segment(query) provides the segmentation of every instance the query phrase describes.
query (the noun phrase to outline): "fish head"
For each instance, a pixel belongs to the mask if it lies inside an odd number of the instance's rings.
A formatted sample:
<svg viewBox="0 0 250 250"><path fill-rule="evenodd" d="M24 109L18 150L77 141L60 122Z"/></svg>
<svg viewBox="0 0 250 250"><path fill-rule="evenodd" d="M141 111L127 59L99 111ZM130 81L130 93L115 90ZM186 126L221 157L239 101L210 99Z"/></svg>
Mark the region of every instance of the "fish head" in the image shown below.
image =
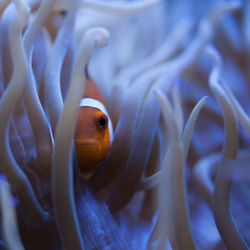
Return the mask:
<svg viewBox="0 0 250 250"><path fill-rule="evenodd" d="M108 118L105 113L95 108L89 107L80 107L79 110L76 128L74 142L80 170L81 173L86 173L95 171L97 163L98 163L104 159L108 151L110 142L109 135L109 123Z"/></svg>

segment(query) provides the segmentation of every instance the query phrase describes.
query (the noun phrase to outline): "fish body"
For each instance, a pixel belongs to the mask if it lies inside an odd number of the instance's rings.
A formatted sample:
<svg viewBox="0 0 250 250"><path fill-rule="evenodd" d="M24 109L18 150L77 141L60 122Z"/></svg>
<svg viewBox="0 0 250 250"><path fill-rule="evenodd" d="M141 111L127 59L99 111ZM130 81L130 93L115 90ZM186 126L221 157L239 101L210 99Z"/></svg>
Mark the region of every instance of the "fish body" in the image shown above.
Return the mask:
<svg viewBox="0 0 250 250"><path fill-rule="evenodd" d="M84 96L80 102L78 115L75 133L74 142L80 170L80 174L84 175L86 174L93 173L98 167L98 163L104 159L107 153L113 138L113 130L112 123L108 114L107 110L105 106L105 102L94 82L89 78L87 80L85 92Z"/></svg>

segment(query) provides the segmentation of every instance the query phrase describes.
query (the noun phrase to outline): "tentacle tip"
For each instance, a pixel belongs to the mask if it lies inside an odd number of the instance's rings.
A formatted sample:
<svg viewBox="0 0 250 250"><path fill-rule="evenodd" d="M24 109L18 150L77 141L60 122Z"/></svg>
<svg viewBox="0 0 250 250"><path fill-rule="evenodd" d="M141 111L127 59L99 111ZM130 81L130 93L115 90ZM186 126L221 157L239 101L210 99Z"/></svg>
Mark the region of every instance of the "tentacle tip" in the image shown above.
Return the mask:
<svg viewBox="0 0 250 250"><path fill-rule="evenodd" d="M100 48L104 47L108 45L108 38L107 40L103 40L99 41L96 42L96 45Z"/></svg>
<svg viewBox="0 0 250 250"><path fill-rule="evenodd" d="M155 88L152 89L153 93L157 96L158 100L161 95L161 91L157 88L153 87Z"/></svg>
<svg viewBox="0 0 250 250"><path fill-rule="evenodd" d="M106 46L108 43L108 41L110 37L110 33L106 28L102 28L102 26L99 31L99 33L96 37L96 45L101 48L102 47Z"/></svg>
<svg viewBox="0 0 250 250"><path fill-rule="evenodd" d="M205 53L206 53L211 56L214 57L216 56L217 52L217 51L214 45L213 44L210 44L206 45L205 49Z"/></svg>

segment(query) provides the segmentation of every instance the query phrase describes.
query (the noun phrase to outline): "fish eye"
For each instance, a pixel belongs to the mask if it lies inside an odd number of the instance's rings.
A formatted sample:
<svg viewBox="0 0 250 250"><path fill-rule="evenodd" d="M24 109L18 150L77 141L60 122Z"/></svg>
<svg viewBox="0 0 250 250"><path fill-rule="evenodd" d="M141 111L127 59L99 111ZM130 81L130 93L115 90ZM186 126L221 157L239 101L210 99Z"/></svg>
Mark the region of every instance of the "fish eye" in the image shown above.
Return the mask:
<svg viewBox="0 0 250 250"><path fill-rule="evenodd" d="M98 129L103 129L107 128L108 124L108 119L105 115L101 115L101 116L97 118L96 125Z"/></svg>
<svg viewBox="0 0 250 250"><path fill-rule="evenodd" d="M61 16L66 16L67 12L66 10L63 10L59 12Z"/></svg>

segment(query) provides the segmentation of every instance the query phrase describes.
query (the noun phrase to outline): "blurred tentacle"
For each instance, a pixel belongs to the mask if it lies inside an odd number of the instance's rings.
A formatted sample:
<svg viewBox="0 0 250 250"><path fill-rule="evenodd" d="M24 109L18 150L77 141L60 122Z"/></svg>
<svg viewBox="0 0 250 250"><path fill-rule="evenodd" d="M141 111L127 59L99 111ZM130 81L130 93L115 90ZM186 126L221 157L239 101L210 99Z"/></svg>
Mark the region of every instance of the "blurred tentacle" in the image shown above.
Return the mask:
<svg viewBox="0 0 250 250"><path fill-rule="evenodd" d="M185 127L183 134L181 138L183 147L183 152L182 154L184 165L194 127L200 111L206 101L206 96L198 102L192 111L190 116ZM154 242L161 241L162 238L165 238L164 233L167 234L167 232L161 228L165 226L161 223L168 219L166 217L167 215L163 212L167 210L166 205L166 195L162 196L160 193L160 202L162 206L160 209L160 213L158 217L157 222L154 227L154 229L150 236L149 245L152 245ZM171 106L167 99L165 99L161 92L158 92L158 95L160 95L162 100L164 100L168 104L163 106L164 108L164 120L167 117L171 119L167 122L169 133L164 132L165 136L169 134L170 138L168 144L171 144L172 140L177 141L179 134L179 130L173 129L176 127L177 129L177 122L175 116L171 110ZM151 185L159 185L157 184L163 185L169 177L166 171L166 161L170 156L167 150L167 152L164 158L162 165L163 166L161 170L155 174L147 178L140 184L138 188L142 188L142 187L146 188L147 186L151 187ZM164 186L166 187L162 187L162 192L166 191L168 187ZM173 201L169 201L170 203ZM174 235L171 236L174 237Z"/></svg>
<svg viewBox="0 0 250 250"><path fill-rule="evenodd" d="M171 29L165 40L161 46L151 55L147 58L142 60L141 62L137 62L136 64L122 70L120 74L117 75L113 81L115 85L122 84L120 85L128 86L133 83L136 77L138 77L144 72L152 67L154 67L163 62L167 60L177 52L183 44L190 32L193 27L193 20L190 18L184 17Z"/></svg>
<svg viewBox="0 0 250 250"><path fill-rule="evenodd" d="M155 105L154 97L150 91L152 84L147 87L147 91L144 95L144 97L141 101L137 96L136 108L134 107L132 111L137 113L136 118L137 116L138 121L136 126L143 129L143 132L135 133L135 138L130 151L126 165L124 167L121 181L118 183L116 188L111 195L109 201L110 210L117 210L124 206L132 196L136 186L142 175L148 155L148 150L150 150L152 145L152 137L154 136L156 124L158 121L160 112L156 105ZM175 59L160 66L143 75L141 79L149 81L151 77L151 81L161 73L165 71L169 72L167 82L171 82L171 80L179 74L191 67L195 62L202 49L204 49L205 45L211 38L211 30L204 28L202 24L199 30L201 30L197 37L193 40L191 44L184 52L179 55L179 58ZM146 99L143 109L140 113L139 111L143 99ZM128 179L133 168L133 180L129 180L130 186L128 183ZM151 113L151 118L150 125L146 123L149 119L146 116ZM206 23L212 27L211 23L215 20L212 18ZM145 152L141 149L142 145L147 145L147 149ZM145 133L151 136L146 137L140 136ZM120 117L118 124L122 121ZM129 146L132 141L126 144ZM214 12L210 15L214 16ZM125 153L123 157L127 157ZM117 158L119 162L121 158ZM134 92L138 94L138 91ZM118 162L115 166L118 166ZM125 195L121 195L122 192Z"/></svg>
<svg viewBox="0 0 250 250"><path fill-rule="evenodd" d="M200 23L198 29L198 33L196 37L192 41L188 47L178 56L173 59L171 63L171 67L179 73L176 74L183 74L189 70L192 63L196 61L203 51L208 42L212 39L214 34L213 29L217 22L219 17L225 13L239 9L239 3L232 1L230 2L225 2L215 8L207 17L203 18Z"/></svg>
<svg viewBox="0 0 250 250"><path fill-rule="evenodd" d="M250 20L250 14L249 16L250 9L250 5L249 1L245 0L244 0L243 11L243 36L246 48L247 48L248 54L250 51L250 34L249 30Z"/></svg>
<svg viewBox="0 0 250 250"><path fill-rule="evenodd" d="M157 128L159 117L159 113L156 107L156 101L153 96L155 95L151 92L150 92L148 97L143 106L142 114L138 118L138 123L135 129L134 137L132 143L121 178L119 182L113 191L109 199L108 203L111 210L117 210L124 206L131 198L145 170L149 157L152 146L153 140L155 136Z"/></svg>
<svg viewBox="0 0 250 250"><path fill-rule="evenodd" d="M130 87L131 92L126 95L127 97L122 106L121 111L121 115L118 122L116 129L116 135L111 147L110 154L111 157L107 157L108 159L106 164L107 168L101 169L97 173L94 178L96 189L100 189L107 185L114 176L118 169L120 169L121 164L124 160L129 150L127 149L120 150L118 144L122 140L125 148L129 147L133 136L135 126L136 118L139 112L143 98L151 87L153 80L164 72L169 70L168 69L169 64L165 64L158 67L156 67L150 70L137 79L131 88ZM174 53L178 47L173 46L172 50L170 50L170 54ZM144 94L137 95L138 92L142 93L142 90ZM105 169L105 176L102 174ZM114 161L114 156L118 160ZM113 162L115 164L110 164L109 162ZM117 97L113 95L115 99ZM123 156L119 155L123 153Z"/></svg>
<svg viewBox="0 0 250 250"><path fill-rule="evenodd" d="M229 88L225 83L221 82L221 85L226 93L232 104L234 110L241 124L245 129L250 136L250 119L237 100Z"/></svg>
<svg viewBox="0 0 250 250"><path fill-rule="evenodd" d="M111 180L124 163L128 153L136 127L136 123L142 103L146 96L152 86L152 81L164 72L165 76L168 73L167 83L171 82L175 77L193 64L200 53L201 47L202 50L211 37L211 31L209 30L200 28L204 33L208 33L206 36L198 35L183 53L179 54L179 58L170 61L152 69L144 74L139 78L136 81L130 88L131 92L127 96L127 101L124 102L124 111L122 111L115 133L115 137L108 155L106 165L98 171L94 177L94 185L97 190L104 188ZM155 121L158 122L160 112L157 106L153 113L155 118L152 121L150 133L155 132L151 129L154 127ZM140 176L142 172L141 167L138 166L138 174L133 176ZM127 176L131 172L124 167L124 175ZM121 187L126 185L124 179L122 185L120 181L120 190L125 189ZM148 101L148 106L150 110L154 105ZM140 144L140 137L139 135L135 141ZM120 197L117 190L113 197ZM127 193L127 197L131 197L132 185L131 186L131 192ZM119 145L122 140L124 146ZM117 203L116 208L122 206ZM140 126L144 127L142 120ZM149 149L150 147L151 140L149 140ZM140 97L136 94L140 92ZM135 146L131 151L132 153L135 148ZM111 198L114 202L115 205L115 199ZM105 175L102 174L105 169ZM119 148L124 147L122 150ZM155 99L155 96L151 98ZM143 110L146 110L145 106ZM137 149L136 152L140 152ZM147 161L147 158L143 159ZM114 164L110 164L111 161Z"/></svg>
<svg viewBox="0 0 250 250"><path fill-rule="evenodd" d="M14 13L12 10L12 5L11 3L4 11L2 15L0 26L0 56L1 60L0 61L0 65L1 81L3 82L3 86L6 87L9 82L10 81L13 69L13 68L10 49L9 32L12 21L14 18Z"/></svg>
<svg viewBox="0 0 250 250"><path fill-rule="evenodd" d="M130 139L130 144L127 144L128 149L127 151L128 155L125 154L126 160L119 183L116 186L113 190L108 201L110 209L114 211L122 208L132 197L146 168L148 162L153 141L155 137L158 126L160 111L156 98L152 90L152 88L155 84L161 88L166 92L168 91L170 83L168 82L162 81L162 78L154 83L154 78L159 71L155 69L155 76L150 74L149 78L143 77L135 84L131 87L131 91L133 90L134 95L138 93L135 89L143 85L141 80L147 80L147 86L145 83L143 91L139 92L142 94L139 98L138 94L135 102L136 106L133 107L132 111L136 113L136 120L133 121L135 127L134 128L133 135ZM165 80L166 75L162 76Z"/></svg>
<svg viewBox="0 0 250 250"><path fill-rule="evenodd" d="M113 111L115 117L119 117L119 115L122 111L122 105L120 104L123 100L119 94L126 88L130 85L134 84L133 85L149 81L148 78L152 78L151 82L154 77L167 70L167 66L166 68L159 67L161 62L166 61L177 52L181 45L185 39L192 26L192 21L188 19L184 18L178 23L176 25L170 33L163 44L150 56L145 60L130 67L126 68L117 76L112 81L114 85L113 89L113 93L118 93L118 95L115 94L111 95L112 101L112 106L115 106ZM185 22L185 29L180 29L181 26L182 28Z"/></svg>
<svg viewBox="0 0 250 250"><path fill-rule="evenodd" d="M179 86L176 84L174 84L171 89L171 94L173 105L173 109L175 116L176 122L180 136L182 134L183 130L183 119L184 119L183 115L183 111L181 103L181 99L179 90Z"/></svg>
<svg viewBox="0 0 250 250"><path fill-rule="evenodd" d="M213 26L217 21L218 23L218 20L222 14L228 12L238 10L241 8L242 4L242 2L238 0L230 0L232 1L222 2L220 3L210 15L210 17L209 17Z"/></svg>
<svg viewBox="0 0 250 250"><path fill-rule="evenodd" d="M1 18L0 31L0 65L1 85L1 92L0 97L2 93L7 86L11 79L11 76L13 72L13 65L11 55L10 44L10 36L9 36L11 28L11 24L13 21L15 17L15 12L13 9L13 4L9 4L9 5L4 11ZM9 121L10 131L14 132L17 137L18 135L18 129L16 126L15 121L13 118L13 114L12 114ZM22 157L24 160L25 151L24 153L24 148L22 144L22 140L21 139L19 140L15 140L14 144L19 145L19 149L22 149L22 153L21 151L19 151L18 155ZM13 156L15 157L16 156L13 152ZM18 102L19 107L21 106ZM11 138L10 138L10 144L11 142Z"/></svg>
<svg viewBox="0 0 250 250"><path fill-rule="evenodd" d="M95 189L99 190L105 187L114 177L118 170L123 167L131 146L136 129L136 127L140 127L139 122L139 116L141 116L141 112L143 102L147 99L149 93L154 85L154 81L157 79L159 83L164 86L163 89L168 89L173 76L171 73L167 80L165 80L168 72L166 65L161 66L152 69L139 77L131 87L129 88L122 106L121 114L118 121L115 132L115 137L111 146L105 165L97 171L93 178L93 184ZM155 117L159 116L159 111L154 114ZM152 108L152 104L147 103L149 107ZM149 126L155 127L155 122ZM145 107L143 112L148 113L146 109ZM151 122L155 119L150 118ZM148 120L142 115L146 121ZM156 122L158 122L158 118L156 118ZM156 97L150 97L153 99ZM145 126L142 124L143 128ZM105 175L102 174L105 172ZM162 76L160 75L165 74Z"/></svg>
<svg viewBox="0 0 250 250"><path fill-rule="evenodd" d="M125 99L120 118L116 127L114 140L113 141L107 157L107 160L104 166L98 170L96 174L93 177L93 184L95 189L99 190L105 187L115 176L119 169L121 169L126 161L127 155L132 142L136 127L136 122L138 118L139 110L145 96L152 83L152 77L146 78L147 77L142 77L135 86L129 89ZM137 93L141 93L139 97ZM105 171L105 175L103 174Z"/></svg>
<svg viewBox="0 0 250 250"><path fill-rule="evenodd" d="M59 118L63 109L63 101L61 89L61 74L63 62L69 45L70 39L72 39L72 34L75 21L76 12L78 8L78 1L73 1L73 2L66 17L63 25L60 29L55 41L46 66L45 73L45 83L44 87L46 104L49 118L52 131L54 136Z"/></svg>
<svg viewBox="0 0 250 250"><path fill-rule="evenodd" d="M212 210L212 197L214 189L214 183L213 178L216 173L216 169L217 169L222 157L221 153L215 153L202 158L193 166L193 172L195 180L195 183L205 201L211 210ZM244 160L248 157L249 153L249 149L245 149L247 150L239 150L237 158L237 160L235 161L239 162ZM228 169L227 174L223 177L227 178L231 175L230 171L232 170ZM245 173L238 173L238 175L241 179L243 174Z"/></svg>
<svg viewBox="0 0 250 250"><path fill-rule="evenodd" d="M92 9L96 11L104 12L107 14L122 17L120 16L131 17L137 15L151 8L155 5L159 3L161 0L148 0L141 2L137 1L129 3L125 2L110 3L93 0L82 0L80 6L83 8L87 8ZM57 1L57 2L54 9L57 10L63 10L67 9L70 2Z"/></svg>
<svg viewBox="0 0 250 250"><path fill-rule="evenodd" d="M11 51L14 70L9 84L0 100L0 114L1 118L0 129L1 151L0 149L1 159L1 171L6 175L11 186L14 192L20 201L21 207L30 225L40 226L42 224L48 219L48 215L40 206L34 193L31 185L28 179L17 164L12 154L9 143L9 136L8 121L13 110L24 89L24 85L27 69L27 61L24 50L24 45L21 36L21 31L24 25L26 24L29 13L29 8L24 2L16 0L15 3L17 11L18 9L17 15L11 26L10 40L11 44Z"/></svg>
<svg viewBox="0 0 250 250"><path fill-rule="evenodd" d="M152 150L151 150L149 159L144 173L144 177L143 177L138 185L137 190L143 190L143 188L146 190L151 188L157 185L158 175L159 177L160 171L160 166L163 159L164 150L163 143L163 139L162 132L158 126L157 130L152 147Z"/></svg>
<svg viewBox="0 0 250 250"><path fill-rule="evenodd" d="M43 26L51 11L54 3L54 1L50 0L46 0L42 3L34 17L24 34L24 42L25 50L27 57L27 66L28 64L26 83L24 93L23 92L25 106L29 117L32 129L34 133L36 145L36 155L37 163L41 165L47 164L50 161L52 153L52 142L48 122L40 101L37 90L35 77L33 72L32 65L32 57L34 44L35 40L41 31Z"/></svg>
<svg viewBox="0 0 250 250"><path fill-rule="evenodd" d="M63 111L61 116L59 122L55 137L55 145L53 165L52 176L53 199L56 213L56 220L63 244L65 249L84 249L84 243L80 234L79 224L77 217L74 199L73 188L72 150L72 141L78 110L78 106L84 92L86 82L85 69L88 63L95 43L100 47L104 46L110 35L106 29L97 27L89 30L84 34L83 39L79 48L74 62L71 80Z"/></svg>
<svg viewBox="0 0 250 250"><path fill-rule="evenodd" d="M42 2L37 11L33 19L27 28L27 29L24 34L24 39L25 51L27 55L28 61L29 62L32 56L33 51L32 50L34 43L35 40L39 34L46 20L51 12L52 7L53 9L54 2L55 0L52 1L46 0Z"/></svg>
<svg viewBox="0 0 250 250"><path fill-rule="evenodd" d="M148 177L144 178L145 179L141 181L136 190L137 192L141 191L145 191L152 188L153 187L159 184L161 172L159 170L158 172Z"/></svg>
<svg viewBox="0 0 250 250"><path fill-rule="evenodd" d="M179 134L182 135L182 142L184 147L183 151L184 159L186 159L187 152L188 152L191 139L194 128L196 122L201 109L205 103L208 97L204 97L198 102L192 111L190 115L184 130L183 135L182 134L182 129L180 129L180 124L178 127ZM159 184L161 171L159 171L154 174L145 178L142 180L137 189L137 191L146 190L151 188ZM176 98L179 98L176 92L176 88L173 93L173 87L172 89L172 98L176 100L174 101L177 102ZM174 115L176 122L176 124L178 124L176 116L176 114L174 111L175 115ZM174 106L179 105L181 104L180 103L179 103ZM183 109L180 106L179 107L179 109ZM176 85L174 85L175 89ZM163 146L162 144L161 149Z"/></svg>
<svg viewBox="0 0 250 250"><path fill-rule="evenodd" d="M240 52L243 50L243 45L244 43L241 34L241 32L239 24L237 23L237 19L232 15L228 15L224 17L223 18L219 24L221 27L224 36L225 33L226 40L230 43L229 44L235 51Z"/></svg>
<svg viewBox="0 0 250 250"><path fill-rule="evenodd" d="M212 92L220 106L222 110L224 122L225 132L224 142L223 147L223 155L222 160L217 171L214 191L212 200L213 204L213 211L216 224L218 228L220 234L224 242L228 249L248 249L247 243L245 241L242 237L237 227L234 222L231 214L230 205L230 195L233 171L228 171L227 164L227 160L236 158L238 149L238 133L236 120L232 105L231 105L230 101L222 87L218 84L221 68L221 58L217 51L214 48L208 47L206 51L210 55L211 55L214 61L214 65L209 78L209 85ZM229 174L229 178L225 178L225 173Z"/></svg>
<svg viewBox="0 0 250 250"><path fill-rule="evenodd" d="M223 90L219 83L219 78L221 73L222 63L221 57L216 49L212 47L207 47L206 52L211 55L214 60L214 65L209 77L209 86L212 92L220 106L223 112L225 130L225 138L223 148L223 158L235 158L237 154L238 146L238 132L235 115L231 104L226 94Z"/></svg>
<svg viewBox="0 0 250 250"><path fill-rule="evenodd" d="M169 137L170 143L167 150L162 167L162 172L160 184L160 215L162 216L160 224L163 234L167 235L173 249L196 249L192 234L190 227L186 188L184 177L184 169L183 146L180 142L180 138L176 122L171 110L171 106L165 97L163 93L158 90L156 91L162 110L163 116L169 131Z"/></svg>
<svg viewBox="0 0 250 250"><path fill-rule="evenodd" d="M45 68L50 51L51 47L51 42L49 42L48 38L48 34L46 28L43 28L39 34L34 44L33 50L32 61L32 66L37 85L36 86L42 105L44 105L44 97L43 93L44 83L44 74Z"/></svg>
<svg viewBox="0 0 250 250"><path fill-rule="evenodd" d="M2 0L0 3L0 15L1 15L3 11L4 11L6 7L9 3L10 0Z"/></svg>
<svg viewBox="0 0 250 250"><path fill-rule="evenodd" d="M207 97L203 97L195 106L192 111L185 126L182 136L183 152L184 158L186 160L189 149L193 132L197 119L201 110L207 99Z"/></svg>
<svg viewBox="0 0 250 250"><path fill-rule="evenodd" d="M213 154L208 156L201 159L194 165L193 169L194 179L195 177L195 182L206 202L211 209L212 211L212 196L214 189L214 184L212 180L212 174L214 167L218 165L218 164L221 159L221 154L216 153L218 154Z"/></svg>
<svg viewBox="0 0 250 250"><path fill-rule="evenodd" d="M11 194L10 186L9 185L7 181L2 177L0 177L0 200L2 224L2 229L4 241L8 249L19 250L24 250L24 247L22 243L20 238L18 226L16 213L15 209L15 205L13 200L14 198Z"/></svg>

